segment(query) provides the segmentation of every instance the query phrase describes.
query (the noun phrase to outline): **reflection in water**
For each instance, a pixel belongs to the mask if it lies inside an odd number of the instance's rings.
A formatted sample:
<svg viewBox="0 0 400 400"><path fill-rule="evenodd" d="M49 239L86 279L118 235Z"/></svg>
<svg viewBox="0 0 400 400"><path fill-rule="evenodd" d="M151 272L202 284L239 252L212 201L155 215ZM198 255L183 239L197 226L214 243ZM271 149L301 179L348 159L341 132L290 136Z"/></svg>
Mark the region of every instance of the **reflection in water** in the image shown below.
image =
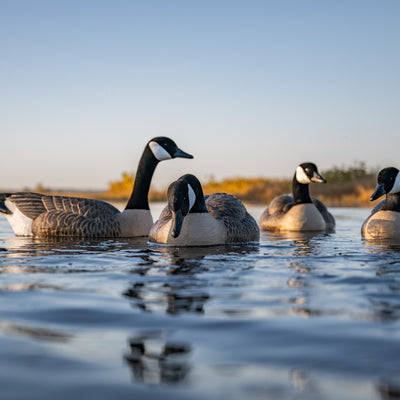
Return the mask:
<svg viewBox="0 0 400 400"><path fill-rule="evenodd" d="M0 322L0 331L1 331L7 334L16 334L22 336L28 337L36 340L40 340L58 342L65 342L69 341L72 337L72 335L67 334L45 328L26 326L19 325L6 322Z"/></svg>
<svg viewBox="0 0 400 400"><path fill-rule="evenodd" d="M318 393L318 388L316 384L312 381L305 371L297 369L293 369L290 374L291 382L293 386L297 393L297 394Z"/></svg>
<svg viewBox="0 0 400 400"><path fill-rule="evenodd" d="M191 349L188 344L163 340L162 334L152 333L131 337L129 341L130 352L124 356L125 360L131 369L135 380L147 384L159 384L163 383L172 384L182 383L185 379L190 371L190 365L188 360Z"/></svg>
<svg viewBox="0 0 400 400"><path fill-rule="evenodd" d="M384 239L368 239L362 238L362 241L372 253L377 252L391 252L400 253L400 244L398 240Z"/></svg>
<svg viewBox="0 0 400 400"><path fill-rule="evenodd" d="M400 273L400 262L397 257L400 252L400 243L395 241L386 239L382 240L369 240L363 239L362 242L370 253L377 257L374 261L377 279L370 282L370 286L376 288L366 293L369 302L372 307L372 311L376 320L384 322L393 322L400 319L400 299L398 295L400 291L400 285L398 281L398 277Z"/></svg>
<svg viewBox="0 0 400 400"><path fill-rule="evenodd" d="M154 385L169 385L165 398L220 398L224 390L235 399L318 399L335 397L348 399L373 398L391 399L400 398L398 380L399 362L391 353L398 343L400 311L400 255L398 244L373 245L360 239L360 222L345 218L340 221L348 227L345 231L340 223L336 234L264 234L259 246L219 246L207 248L179 248L148 244L145 240L105 240L6 238L0 244L1 308L0 325L1 355L8 355L1 376L2 391L10 376L16 389L34 379L33 396L39 398L49 392L49 369L60 378L55 384L70 385L75 394L80 390L77 381L99 389L90 392L91 397L112 392L116 398L125 398L125 390L141 390L151 397ZM31 359L20 354L41 354L53 356L51 364L36 365L33 374ZM121 384L127 373L136 382L151 386ZM81 368L72 368L69 361L78 361Z"/></svg>
<svg viewBox="0 0 400 400"><path fill-rule="evenodd" d="M308 232L298 232L262 231L262 240L268 241L272 241L277 243L282 242L293 242L294 248L290 248L290 253L294 252L294 255L299 256L303 256L307 257L315 253L319 246L321 240L329 239L334 233Z"/></svg>
<svg viewBox="0 0 400 400"><path fill-rule="evenodd" d="M3 261L3 267L0 263L0 273L18 274L49 273L68 273L93 272L97 270L102 270L101 265L108 265L108 260L104 257L110 257L114 254L119 260L121 256L130 257L139 257L147 252L146 245L146 238L107 239L85 239L69 237L51 237L47 238L17 237L14 236L3 241L5 246L5 251L0 253L0 262ZM93 268L85 259L92 254L99 261L98 268ZM78 266L75 260L84 258L83 262ZM47 263L51 257L56 257L54 263Z"/></svg>
<svg viewBox="0 0 400 400"><path fill-rule="evenodd" d="M132 306L136 307L142 311L163 311L169 314L196 313L200 314L204 313L204 305L210 298L208 293L209 281L197 278L200 274L208 271L210 267L210 261L224 263L224 268L230 267L225 264L226 258L247 256L258 251L258 247L254 245L245 245L201 247L176 247L170 246L150 245L150 251L139 267L134 268L131 273L143 276L149 276L153 279L142 279L133 283L122 293L131 300ZM167 276L172 277L166 281Z"/></svg>
<svg viewBox="0 0 400 400"><path fill-rule="evenodd" d="M399 320L400 316L400 300L398 296L399 288L397 288L395 295L390 296L383 294L373 294L369 296L369 301L372 306L372 311L376 320L383 322L393 322Z"/></svg>
<svg viewBox="0 0 400 400"><path fill-rule="evenodd" d="M195 293L190 286L183 285L182 287L165 284L161 285L148 283L148 284L142 282L133 284L122 294L132 300L132 305L138 308L142 311L160 311L160 307L164 309L167 314L195 313L204 313L204 305L209 298L208 293Z"/></svg>
<svg viewBox="0 0 400 400"><path fill-rule="evenodd" d="M255 254L259 252L259 246L256 244L242 244L201 247L184 247L166 246L155 244L150 244L150 245L154 252L159 254L165 265L173 265L179 267L187 265L193 266L195 267L201 265L195 261L200 261L212 257L212 260L219 256L221 257L234 255L241 256L249 255L253 253Z"/></svg>
<svg viewBox="0 0 400 400"><path fill-rule="evenodd" d="M377 390L382 400L400 399L400 385L389 382L382 382L377 385Z"/></svg>
<svg viewBox="0 0 400 400"><path fill-rule="evenodd" d="M4 241L5 248L7 252L6 257L16 257L39 256L55 254L60 255L78 254L92 252L130 250L136 249L141 250L146 246L147 238L137 238L101 239L86 239L70 237L53 237L45 238L23 237L11 237Z"/></svg>
<svg viewBox="0 0 400 400"><path fill-rule="evenodd" d="M26 283L20 282L18 283L14 283L6 285L0 285L0 291L26 291L42 290L44 289L49 290L54 290L58 291L63 290L61 286L52 285L48 284L32 283Z"/></svg>

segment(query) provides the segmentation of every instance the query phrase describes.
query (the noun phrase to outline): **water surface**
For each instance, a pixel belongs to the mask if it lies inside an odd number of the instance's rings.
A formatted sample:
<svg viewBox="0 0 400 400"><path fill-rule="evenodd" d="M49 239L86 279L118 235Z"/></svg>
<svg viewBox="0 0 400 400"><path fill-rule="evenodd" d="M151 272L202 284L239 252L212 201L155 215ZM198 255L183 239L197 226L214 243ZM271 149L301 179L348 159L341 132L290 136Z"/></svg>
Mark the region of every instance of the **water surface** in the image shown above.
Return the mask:
<svg viewBox="0 0 400 400"><path fill-rule="evenodd" d="M113 240L34 239L15 237L4 217L0 220L0 399L68 399L72 398L121 399L274 399L400 399L400 247L392 243L369 243L361 239L360 226L370 211L366 209L335 208L331 210L337 221L336 233L329 234L289 235L262 233L260 244L193 248L171 248L147 243L145 239ZM250 206L249 210L257 219L264 208ZM158 215L161 205L153 205L153 215Z"/></svg>

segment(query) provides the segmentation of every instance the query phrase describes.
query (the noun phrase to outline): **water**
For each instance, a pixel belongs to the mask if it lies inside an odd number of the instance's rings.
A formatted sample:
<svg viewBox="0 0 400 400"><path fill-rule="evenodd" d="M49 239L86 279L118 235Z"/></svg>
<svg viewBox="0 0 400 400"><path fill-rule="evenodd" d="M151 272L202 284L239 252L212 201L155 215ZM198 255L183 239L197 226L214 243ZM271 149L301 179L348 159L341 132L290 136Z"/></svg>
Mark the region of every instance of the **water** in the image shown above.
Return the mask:
<svg viewBox="0 0 400 400"><path fill-rule="evenodd" d="M4 218L0 219L0 399L133 399L305 399L400 399L400 246L388 243L367 243L360 238L360 227L369 209L331 209L337 223L336 232L328 235L286 236L263 233L259 245L180 249L149 244L143 239L119 240L40 240L15 237ZM264 208L252 207L248 209L257 219ZM160 205L153 205L153 216L160 212Z"/></svg>

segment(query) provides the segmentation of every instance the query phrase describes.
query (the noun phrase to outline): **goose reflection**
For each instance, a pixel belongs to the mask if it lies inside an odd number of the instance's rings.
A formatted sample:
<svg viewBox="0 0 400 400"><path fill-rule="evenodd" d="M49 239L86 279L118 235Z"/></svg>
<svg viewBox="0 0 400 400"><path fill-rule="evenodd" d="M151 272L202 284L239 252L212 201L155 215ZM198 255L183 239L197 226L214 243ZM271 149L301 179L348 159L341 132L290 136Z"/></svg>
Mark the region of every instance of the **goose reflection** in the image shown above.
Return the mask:
<svg viewBox="0 0 400 400"><path fill-rule="evenodd" d="M288 242L286 243L292 242L294 246L290 248L290 253L294 252L294 255L299 256L304 256L306 257L315 254L318 249L319 249L321 240L328 237L332 235L332 233L310 232L288 232L262 231L262 240L269 242L282 243Z"/></svg>
<svg viewBox="0 0 400 400"><path fill-rule="evenodd" d="M394 383L389 381L383 381L376 385L377 391L378 392L382 400L399 399L400 399L400 386L398 383Z"/></svg>
<svg viewBox="0 0 400 400"><path fill-rule="evenodd" d="M205 291L201 292L190 283L175 286L166 283L162 284L147 282L138 282L131 285L123 294L123 295L131 300L131 305L142 311L150 312L159 311L175 315L185 313L191 313L204 314L204 306L210 297Z"/></svg>
<svg viewBox="0 0 400 400"><path fill-rule="evenodd" d="M400 300L398 294L400 289L398 279L400 271L400 260L399 256L400 250L400 244L392 240L384 239L365 240L364 238L363 243L374 258L374 267L376 270L376 279L372 279L371 282L375 288L381 288L378 290L366 292L366 296L372 308L372 315L373 319L382 322L392 322L400 320Z"/></svg>
<svg viewBox="0 0 400 400"><path fill-rule="evenodd" d="M65 343L69 341L73 338L73 335L51 329L47 328L31 326L26 326L19 324L8 322L0 322L0 332L3 332L9 335L24 336L35 340Z"/></svg>
<svg viewBox="0 0 400 400"><path fill-rule="evenodd" d="M400 253L400 244L398 240L388 239L364 239L363 237L362 241L367 248L371 253L375 253L390 252Z"/></svg>
<svg viewBox="0 0 400 400"><path fill-rule="evenodd" d="M229 245L202 247L180 247L170 246L148 243L147 253L146 257L142 257L143 261L131 269L131 274L150 275L158 271L168 275L182 275L184 274L191 275L208 270L209 261L218 261L219 259L226 261L228 257L241 256L259 253L259 245Z"/></svg>
<svg viewBox="0 0 400 400"><path fill-rule="evenodd" d="M147 243L145 238L107 239L83 239L65 236L66 237L57 237L41 238L16 236L3 240L3 244L4 256L9 257L42 256L45 254L70 254L86 252L116 251L123 250L141 249L145 248Z"/></svg>
<svg viewBox="0 0 400 400"><path fill-rule="evenodd" d="M133 336L129 339L129 352L124 357L125 361L130 368L132 372L134 380L147 384L176 384L184 382L191 369L189 359L191 348L187 343L180 342L166 341L163 339L162 334L152 333L148 334Z"/></svg>
<svg viewBox="0 0 400 400"><path fill-rule="evenodd" d="M146 260L140 265L131 270L131 274L138 274L142 277L136 280L121 294L130 300L132 307L148 312L164 312L168 314L175 314L190 313L203 314L205 303L210 299L209 290L210 283L208 278L202 278L201 274L221 262L225 265L227 261L254 252L258 252L258 246L224 246L202 247L176 247L155 245L150 247L149 254Z"/></svg>
<svg viewBox="0 0 400 400"><path fill-rule="evenodd" d="M204 260L210 257L214 259L219 256L223 257L226 256L239 255L237 256L247 255L254 253L258 253L259 249L258 244L236 244L212 246L182 247L168 246L150 243L150 245L155 254L157 252L166 265L182 265L183 262Z"/></svg>
<svg viewBox="0 0 400 400"><path fill-rule="evenodd" d="M135 256L139 257L146 252L146 240L142 238L114 239L83 239L68 237L53 237L45 238L23 237L14 237L3 240L3 247L4 251L0 252L0 258L5 259L2 268L1 272L14 274L23 273L36 273L83 272L87 271L86 265L91 272L95 271L90 255L101 258L103 254L111 255L113 253L130 257ZM74 262L74 257L84 257L89 261L78 268ZM104 263L104 259L98 266L101 271L101 267Z"/></svg>

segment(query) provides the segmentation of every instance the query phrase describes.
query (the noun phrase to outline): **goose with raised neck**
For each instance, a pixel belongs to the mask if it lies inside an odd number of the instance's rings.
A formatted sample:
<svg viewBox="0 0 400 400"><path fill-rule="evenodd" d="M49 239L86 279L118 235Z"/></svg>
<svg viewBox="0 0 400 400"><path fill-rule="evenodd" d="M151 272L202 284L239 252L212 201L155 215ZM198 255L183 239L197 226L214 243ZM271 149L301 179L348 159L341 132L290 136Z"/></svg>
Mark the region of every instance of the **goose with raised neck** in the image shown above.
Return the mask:
<svg viewBox="0 0 400 400"><path fill-rule="evenodd" d="M102 201L76 197L45 195L37 193L24 192L4 193L0 194L0 211L8 220L17 236L35 236L39 237L54 236L103 237L124 237L147 236L153 223L148 201L148 195L151 181L156 167L160 161L177 158L193 158L191 155L179 149L172 139L165 137L155 137L147 143L140 160L134 185L131 195L125 208L122 212L110 204Z"/></svg>
<svg viewBox="0 0 400 400"><path fill-rule="evenodd" d="M282 195L274 198L270 204L262 214L259 221L260 227L266 230L296 231L300 232L305 231L332 231L335 226L335 222L334 218L323 203L317 199L310 196L309 189L310 182L321 183L326 183L326 180L320 174L316 165L310 162L306 162L297 166L292 182L292 195Z"/></svg>

